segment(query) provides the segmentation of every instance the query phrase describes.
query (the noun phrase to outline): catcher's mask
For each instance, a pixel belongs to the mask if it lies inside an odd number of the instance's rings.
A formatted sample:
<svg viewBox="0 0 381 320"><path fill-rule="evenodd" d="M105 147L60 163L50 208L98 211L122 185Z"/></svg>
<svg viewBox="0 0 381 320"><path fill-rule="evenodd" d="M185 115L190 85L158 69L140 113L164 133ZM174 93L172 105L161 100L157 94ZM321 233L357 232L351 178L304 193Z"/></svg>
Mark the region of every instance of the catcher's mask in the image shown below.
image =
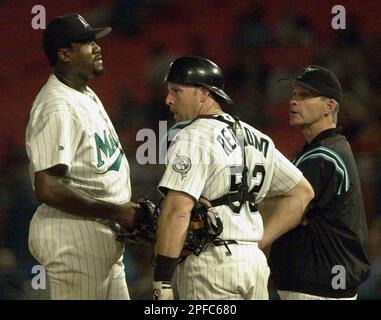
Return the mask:
<svg viewBox="0 0 381 320"><path fill-rule="evenodd" d="M223 91L225 81L222 71L217 64L205 58L193 56L188 57L182 57L178 58L171 63L169 71L165 77L164 82L168 82L187 85L198 85L206 88L219 100L232 104L233 100Z"/></svg>

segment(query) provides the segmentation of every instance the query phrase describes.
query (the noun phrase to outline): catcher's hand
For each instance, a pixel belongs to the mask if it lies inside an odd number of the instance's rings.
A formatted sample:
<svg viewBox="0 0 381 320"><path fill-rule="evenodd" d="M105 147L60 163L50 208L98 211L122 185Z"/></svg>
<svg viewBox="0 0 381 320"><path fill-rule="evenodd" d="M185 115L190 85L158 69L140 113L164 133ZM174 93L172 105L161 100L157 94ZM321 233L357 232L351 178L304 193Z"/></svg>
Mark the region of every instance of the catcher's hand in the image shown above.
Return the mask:
<svg viewBox="0 0 381 320"><path fill-rule="evenodd" d="M204 198L200 198L193 208L187 236L184 246L179 256L183 259L192 254L192 253L198 256L207 244L212 242L217 239L223 230L223 225L221 220L216 211L211 206L210 202Z"/></svg>
<svg viewBox="0 0 381 320"><path fill-rule="evenodd" d="M154 281L153 284L153 296L154 300L174 300L173 291L170 283L166 281Z"/></svg>
<svg viewBox="0 0 381 320"><path fill-rule="evenodd" d="M141 246L146 243L154 244L156 239L156 232L159 214L159 207L145 197L137 200L142 212L141 222L137 228L131 231L127 231L126 229L122 228L118 231L116 236L117 240L131 245L137 245Z"/></svg>

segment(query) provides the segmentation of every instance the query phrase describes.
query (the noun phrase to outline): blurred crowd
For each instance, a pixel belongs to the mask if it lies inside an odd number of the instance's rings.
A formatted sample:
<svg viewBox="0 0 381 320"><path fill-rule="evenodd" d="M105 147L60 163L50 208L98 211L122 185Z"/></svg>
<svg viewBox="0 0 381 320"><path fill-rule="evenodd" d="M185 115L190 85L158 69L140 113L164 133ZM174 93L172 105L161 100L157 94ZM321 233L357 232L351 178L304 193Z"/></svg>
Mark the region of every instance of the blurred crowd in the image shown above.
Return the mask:
<svg viewBox="0 0 381 320"><path fill-rule="evenodd" d="M381 151L381 105L380 48L381 32L368 33L361 29L362 17L347 13L347 29L334 32L327 39L309 15L284 7L279 18L268 21L263 1L242 1L248 4L237 14L226 14L225 21L230 27L224 38L225 51L219 53L214 50L210 38L189 32L185 25L190 19L197 20L199 10L187 10L180 0L120 0L111 2L107 10L97 10L97 4L103 1L90 1L95 8L88 12L88 16L99 23L109 23L120 38L136 41L143 36L148 26L154 20L157 30L157 39L163 39L158 26L172 22L178 27L184 22L183 43L187 44L184 52L162 40L152 41L146 48L148 61L139 65L143 72L145 86L143 98L126 89L117 98L118 103L111 114L113 122L125 148L131 166L133 195L135 200L144 195L156 201L160 200L155 188L162 172L162 166L152 164L143 166L136 162L135 153L141 142L136 140L136 133L143 128L150 128L159 134L158 121L168 121L168 127L173 124L172 117L164 104L165 88L162 81L170 62L180 54L199 55L211 58L222 66L226 77L226 90L236 103L232 106L226 107L225 111L237 115L243 120L259 128L272 137L279 149L291 159L303 145L303 137L288 126L288 107L289 89L281 87L276 81L281 78L294 76L296 71L308 64L322 65L332 70L341 81L344 91L344 98L340 111L339 122L353 149L360 171L369 227L369 255L372 265L372 275L361 288L359 299L381 299ZM31 290L31 268L37 263L29 253L27 243L29 222L37 205L29 179L27 158L23 147L4 141L6 152L1 154L0 199L0 299L47 299L49 290ZM127 248L124 259L131 298L136 299L151 299L152 267L149 262L153 252L151 247L141 248ZM203 10L207 10L211 16L218 6L220 13L231 8L230 0L209 1L197 1L204 3ZM29 112L29 106L25 106L25 112ZM188 5L198 3L193 0ZM107 43L108 48L114 43Z"/></svg>

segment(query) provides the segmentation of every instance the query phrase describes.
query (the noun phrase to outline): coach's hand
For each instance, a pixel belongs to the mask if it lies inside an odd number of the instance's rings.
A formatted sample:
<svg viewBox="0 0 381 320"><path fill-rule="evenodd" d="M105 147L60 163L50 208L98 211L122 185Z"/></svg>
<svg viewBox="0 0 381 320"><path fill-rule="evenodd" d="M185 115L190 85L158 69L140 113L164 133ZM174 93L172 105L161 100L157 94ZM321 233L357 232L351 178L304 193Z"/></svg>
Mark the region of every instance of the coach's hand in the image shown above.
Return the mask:
<svg viewBox="0 0 381 320"><path fill-rule="evenodd" d="M120 205L114 216L114 220L118 223L124 228L128 231L132 231L140 226L143 220L144 215L143 214L142 208L137 204L133 202L127 202L127 203Z"/></svg>
<svg viewBox="0 0 381 320"><path fill-rule="evenodd" d="M174 300L173 291L170 282L164 281L154 281L153 284L153 296L154 300Z"/></svg>

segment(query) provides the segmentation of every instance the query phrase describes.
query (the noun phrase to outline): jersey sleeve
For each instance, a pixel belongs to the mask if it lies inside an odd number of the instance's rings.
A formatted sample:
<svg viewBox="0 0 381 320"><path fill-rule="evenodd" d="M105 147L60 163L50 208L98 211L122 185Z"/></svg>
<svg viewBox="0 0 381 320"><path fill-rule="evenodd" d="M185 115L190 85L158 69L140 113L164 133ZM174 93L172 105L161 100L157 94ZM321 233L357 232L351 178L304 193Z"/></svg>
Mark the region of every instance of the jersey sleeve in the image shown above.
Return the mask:
<svg viewBox="0 0 381 320"><path fill-rule="evenodd" d="M348 172L345 164L341 157L331 149L321 147L323 148L318 148L302 156L297 162L297 166L303 173L306 178L311 184L315 193L314 203L324 207L333 197L339 197L349 190L350 184Z"/></svg>
<svg viewBox="0 0 381 320"><path fill-rule="evenodd" d="M180 140L172 143L168 151L167 164L164 174L158 186L159 192L165 196L169 190L181 191L191 196L196 200L198 200L204 188L209 175L211 159L210 158L210 153L198 144L189 140Z"/></svg>
<svg viewBox="0 0 381 320"><path fill-rule="evenodd" d="M269 197L281 195L293 189L296 185L301 179L303 175L301 171L294 165L281 153L276 149L274 151L274 171L268 194Z"/></svg>
<svg viewBox="0 0 381 320"><path fill-rule="evenodd" d="M36 172L44 170L59 164L63 164L67 166L69 172L72 161L79 143L83 130L79 122L72 117L69 112L60 111L52 113L38 121L33 121L31 125L29 136L27 139L27 148L28 154L31 164L32 170Z"/></svg>

